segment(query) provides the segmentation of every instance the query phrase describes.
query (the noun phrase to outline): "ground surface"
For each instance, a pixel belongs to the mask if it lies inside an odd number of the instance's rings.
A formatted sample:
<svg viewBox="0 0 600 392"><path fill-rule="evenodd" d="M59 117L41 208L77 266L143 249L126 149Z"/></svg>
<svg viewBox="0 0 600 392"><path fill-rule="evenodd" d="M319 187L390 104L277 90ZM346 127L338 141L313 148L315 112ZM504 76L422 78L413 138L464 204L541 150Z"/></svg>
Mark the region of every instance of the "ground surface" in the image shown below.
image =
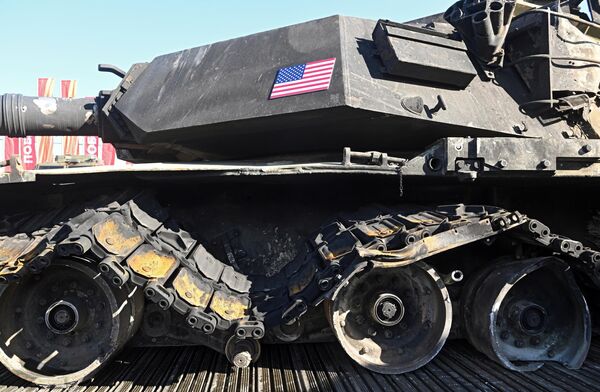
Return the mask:
<svg viewBox="0 0 600 392"><path fill-rule="evenodd" d="M210 350L198 347L180 348L129 349L93 380L84 385L71 387L67 390L92 392L109 391L127 392L132 391L245 391L302 391L306 390L327 391L477 391L481 390L494 391L586 391L600 390L600 338L595 338L585 365L578 371L569 370L557 365L547 365L537 372L529 373L517 373L508 371L483 356L461 341L450 341L436 358L426 366L412 373L395 376L387 376L371 373L354 364L337 344L325 344L266 346L260 361L249 369L237 370L231 368L224 357ZM42 390L50 391L66 390L62 388L42 389L26 384L0 367L0 392L9 391L28 392Z"/></svg>

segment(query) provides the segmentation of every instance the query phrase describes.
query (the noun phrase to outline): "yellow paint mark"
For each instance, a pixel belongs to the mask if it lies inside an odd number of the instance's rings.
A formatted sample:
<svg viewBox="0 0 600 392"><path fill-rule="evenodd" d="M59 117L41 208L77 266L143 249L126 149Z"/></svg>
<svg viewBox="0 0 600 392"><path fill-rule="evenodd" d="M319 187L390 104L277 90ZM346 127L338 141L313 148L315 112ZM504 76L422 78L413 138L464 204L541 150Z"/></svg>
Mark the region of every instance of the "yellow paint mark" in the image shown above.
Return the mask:
<svg viewBox="0 0 600 392"><path fill-rule="evenodd" d="M207 307L211 298L213 291L212 287L198 278L194 276L192 272L185 268L182 268L173 282L173 286L179 295L184 301L193 306L199 307L203 310Z"/></svg>
<svg viewBox="0 0 600 392"><path fill-rule="evenodd" d="M139 248L127 259L127 263L133 271L142 276L148 278L165 278L170 274L177 265L177 260L171 255L163 254L148 245Z"/></svg>
<svg viewBox="0 0 600 392"><path fill-rule="evenodd" d="M123 218L119 215L113 215L106 220L97 224L93 228L93 232L98 242L109 252L116 255L126 255L143 242L142 237L130 226L124 222Z"/></svg>
<svg viewBox="0 0 600 392"><path fill-rule="evenodd" d="M249 305L248 300L244 298L231 295L221 291L216 291L211 302L210 307L213 311L224 319L229 321L243 318L245 315Z"/></svg>

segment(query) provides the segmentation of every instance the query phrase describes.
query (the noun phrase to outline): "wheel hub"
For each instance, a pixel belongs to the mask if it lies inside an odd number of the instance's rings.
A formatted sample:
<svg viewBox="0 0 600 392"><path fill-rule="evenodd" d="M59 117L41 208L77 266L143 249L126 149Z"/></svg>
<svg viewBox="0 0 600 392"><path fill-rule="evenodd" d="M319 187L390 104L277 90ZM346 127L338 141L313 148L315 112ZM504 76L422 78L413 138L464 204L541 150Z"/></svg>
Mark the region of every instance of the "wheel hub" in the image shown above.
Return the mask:
<svg viewBox="0 0 600 392"><path fill-rule="evenodd" d="M398 324L403 319L405 311L404 305L401 299L397 295L389 293L383 293L377 297L372 308L372 316L380 325L387 326L393 326Z"/></svg>
<svg viewBox="0 0 600 392"><path fill-rule="evenodd" d="M543 308L537 305L533 305L528 307L522 312L520 320L521 327L526 331L530 333L538 333L542 331L544 327L545 323L545 312Z"/></svg>
<svg viewBox="0 0 600 392"><path fill-rule="evenodd" d="M79 322L79 312L73 304L67 301L61 300L51 305L47 310L45 314L45 324L51 331L57 334L66 334L73 331L77 326Z"/></svg>
<svg viewBox="0 0 600 392"><path fill-rule="evenodd" d="M512 324L522 332L528 335L536 335L542 333L546 327L547 315L544 307L530 301L523 300L517 302L510 307L509 316Z"/></svg>

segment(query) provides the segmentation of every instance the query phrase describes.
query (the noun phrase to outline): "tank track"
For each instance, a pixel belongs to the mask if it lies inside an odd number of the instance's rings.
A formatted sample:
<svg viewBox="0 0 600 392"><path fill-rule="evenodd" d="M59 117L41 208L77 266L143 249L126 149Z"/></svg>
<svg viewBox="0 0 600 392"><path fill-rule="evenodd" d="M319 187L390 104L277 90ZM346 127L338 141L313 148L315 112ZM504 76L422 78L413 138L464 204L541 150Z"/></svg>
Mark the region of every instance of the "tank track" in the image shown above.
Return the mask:
<svg viewBox="0 0 600 392"><path fill-rule="evenodd" d="M170 219L166 208L161 207L151 194L143 193L138 195L124 194L115 199L100 198L85 206L71 206L52 213L13 217L3 222L3 235L0 239L0 284L15 283L26 274L40 274L57 257L81 257L94 263L101 274L116 286L131 284L143 290L146 297L164 310L171 309L185 316L188 326L209 335L221 330L227 336L258 341L265 335L265 328L294 324L311 308L334 296L336 290L366 263L384 263L390 267L404 266L453 248L477 241L485 240L507 231L517 239L568 256L597 286L600 281L600 252L585 248L580 242L552 234L547 226L521 214L494 207L457 205L439 207L434 210L403 214L383 209L365 211L361 214L370 218L343 217L322 228L309 239L307 252L299 255L274 276L247 276L215 258L194 238Z"/></svg>

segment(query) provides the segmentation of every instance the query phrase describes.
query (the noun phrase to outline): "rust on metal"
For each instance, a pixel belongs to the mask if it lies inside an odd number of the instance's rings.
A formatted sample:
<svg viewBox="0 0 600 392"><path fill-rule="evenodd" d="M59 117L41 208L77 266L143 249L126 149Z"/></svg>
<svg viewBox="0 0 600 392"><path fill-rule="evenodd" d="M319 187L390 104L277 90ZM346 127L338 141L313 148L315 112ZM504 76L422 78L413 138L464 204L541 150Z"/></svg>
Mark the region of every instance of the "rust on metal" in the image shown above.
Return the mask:
<svg viewBox="0 0 600 392"><path fill-rule="evenodd" d="M299 271L297 278L290 282L289 291L290 296L300 293L302 291L310 284L314 277L317 269L313 266L305 266L302 271ZM333 258L329 259L333 261Z"/></svg>
<svg viewBox="0 0 600 392"><path fill-rule="evenodd" d="M146 278L153 279L167 278L178 265L176 258L174 256L165 254L155 249L149 245L144 245L137 249L127 260L129 267L136 273Z"/></svg>
<svg viewBox="0 0 600 392"><path fill-rule="evenodd" d="M189 270L186 268L182 268L176 277L173 282L173 286L181 298L190 305L198 307L202 310L206 309L209 303L214 290L210 285L210 284L200 279Z"/></svg>
<svg viewBox="0 0 600 392"><path fill-rule="evenodd" d="M117 214L113 214L106 220L95 225L92 230L95 237L99 244L110 253L117 255L127 255L143 242L143 240L139 233L132 227L126 223L122 215Z"/></svg>
<svg viewBox="0 0 600 392"><path fill-rule="evenodd" d="M249 308L249 302L247 298L235 296L222 291L216 291L210 304L210 308L217 314L224 319L230 321L240 319L244 317Z"/></svg>

